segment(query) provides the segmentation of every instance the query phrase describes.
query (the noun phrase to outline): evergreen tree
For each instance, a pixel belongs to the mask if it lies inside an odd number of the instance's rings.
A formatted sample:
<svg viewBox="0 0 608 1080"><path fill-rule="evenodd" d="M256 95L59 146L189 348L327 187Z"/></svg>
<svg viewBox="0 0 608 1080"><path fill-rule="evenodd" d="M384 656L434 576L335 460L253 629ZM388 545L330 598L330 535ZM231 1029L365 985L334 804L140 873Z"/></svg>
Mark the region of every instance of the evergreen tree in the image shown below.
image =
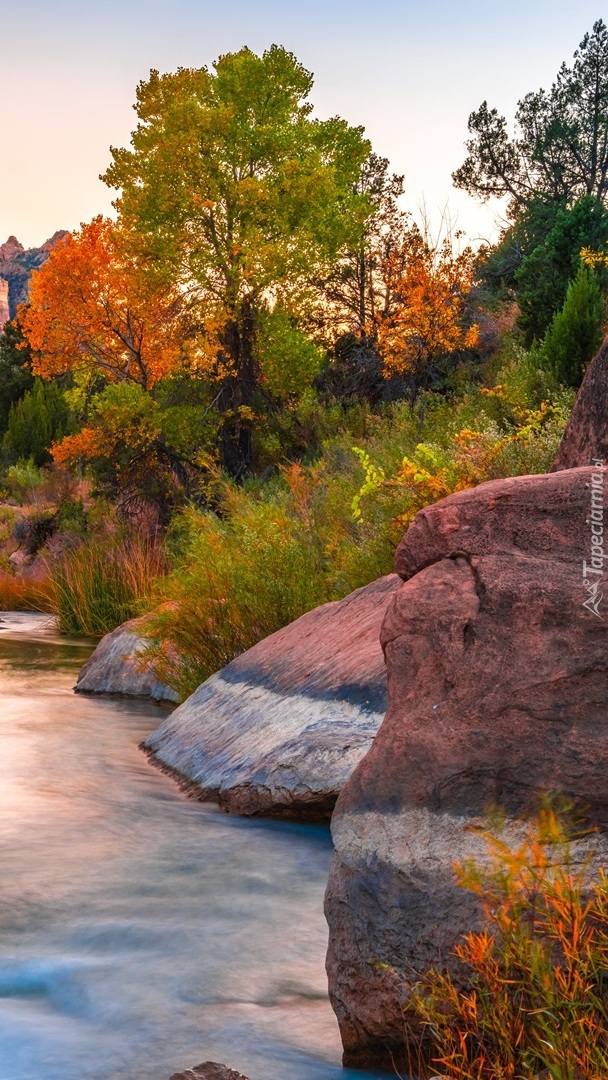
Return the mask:
<svg viewBox="0 0 608 1080"><path fill-rule="evenodd" d="M551 367L559 381L577 388L583 377L586 367L598 350L602 342L606 320L606 304L593 269L583 264L568 288L562 309L554 318L544 339L543 350Z"/></svg>
<svg viewBox="0 0 608 1080"><path fill-rule="evenodd" d="M19 399L33 384L33 378L30 365L31 356L29 348L23 348L23 336L20 325L15 320L6 324L0 335L0 436L6 431L11 405Z"/></svg>
<svg viewBox="0 0 608 1080"><path fill-rule="evenodd" d="M36 379L31 389L26 391L22 397L11 405L8 418L7 429L2 442L2 448L5 458L10 462L31 458L37 467L52 461L49 449L52 444L62 438L72 430L72 418L62 392L57 383Z"/></svg>

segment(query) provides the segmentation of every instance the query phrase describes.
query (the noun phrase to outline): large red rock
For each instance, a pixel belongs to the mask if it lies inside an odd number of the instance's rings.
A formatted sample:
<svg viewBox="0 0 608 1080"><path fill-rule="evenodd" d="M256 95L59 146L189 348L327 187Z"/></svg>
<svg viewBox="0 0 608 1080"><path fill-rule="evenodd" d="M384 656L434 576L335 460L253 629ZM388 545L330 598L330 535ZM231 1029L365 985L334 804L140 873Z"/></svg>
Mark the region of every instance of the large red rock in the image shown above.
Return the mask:
<svg viewBox="0 0 608 1080"><path fill-rule="evenodd" d="M608 823L608 648L603 593L603 558L598 547L591 563L592 518L600 529L603 474L588 468L492 482L452 496L418 514L396 553L396 567L404 581L388 608L381 633L388 671L389 702L386 717L372 746L340 796L332 822L335 851L325 906L330 930L328 965L331 998L341 1027L346 1065L386 1064L404 1048L403 1004L409 983L432 964L451 963L450 953L460 934L476 923L477 911L473 897L453 885L453 861L483 852L477 834L468 827L496 803L513 818L532 807L542 789L561 789L585 805L599 822Z"/></svg>
<svg viewBox="0 0 608 1080"><path fill-rule="evenodd" d="M392 574L356 591L342 600L320 606L254 646L205 682L147 738L144 748L155 763L179 779L188 790L202 799L217 800L225 811L246 815L264 814L309 819L327 819L346 781L371 745L386 709L386 674L379 639L380 626L389 601L401 582Z"/></svg>
<svg viewBox="0 0 608 1080"><path fill-rule="evenodd" d="M608 339L606 339L597 355L589 365L579 390L559 448L552 466L552 471L581 467L592 464L594 460L608 461Z"/></svg>

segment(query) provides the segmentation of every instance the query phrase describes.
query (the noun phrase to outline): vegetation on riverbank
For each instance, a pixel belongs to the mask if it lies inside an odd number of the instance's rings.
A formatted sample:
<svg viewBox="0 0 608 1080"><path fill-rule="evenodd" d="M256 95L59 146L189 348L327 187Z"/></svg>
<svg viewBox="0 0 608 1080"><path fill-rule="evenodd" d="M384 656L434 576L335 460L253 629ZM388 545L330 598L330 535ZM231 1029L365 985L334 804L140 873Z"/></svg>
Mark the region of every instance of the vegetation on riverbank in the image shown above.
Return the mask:
<svg viewBox="0 0 608 1080"><path fill-rule="evenodd" d="M514 175L494 177L481 144L502 138L494 113L475 113L466 164L454 175L458 185L478 196L501 184L512 193L509 224L495 245L474 251L447 225L439 237L400 209L404 183L372 149L362 130L343 121L310 119L312 77L288 51L275 46L259 56L247 49L223 56L213 68L152 75L137 90L138 127L128 149L115 150L105 181L117 191L116 222L97 218L59 241L32 280L30 301L0 336L0 417L1 457L0 584L6 604L50 606L67 632L98 635L134 614L158 607L150 656L160 674L183 694L243 649L319 602L338 597L390 570L395 545L417 509L429 502L487 479L548 469L580 378L605 328L607 214L604 190L572 177L567 189L546 189L552 156L538 169L524 140L505 163ZM581 81L608 41L601 21L581 46L575 77Z"/></svg>
<svg viewBox="0 0 608 1080"><path fill-rule="evenodd" d="M446 1080L568 1080L605 1077L608 1069L608 998L605 973L608 944L608 881L603 871L591 876L591 847L586 858L574 849L574 840L595 830L585 829L572 810L555 801L547 801L532 820L506 832L497 820L484 835L488 846L488 859L456 868L459 885L476 893L483 913L483 927L466 935L454 952L463 965L461 985L449 974L430 972L414 989L409 1014L426 1033L421 1055L432 1065L416 1065L424 1076L440 1074Z"/></svg>

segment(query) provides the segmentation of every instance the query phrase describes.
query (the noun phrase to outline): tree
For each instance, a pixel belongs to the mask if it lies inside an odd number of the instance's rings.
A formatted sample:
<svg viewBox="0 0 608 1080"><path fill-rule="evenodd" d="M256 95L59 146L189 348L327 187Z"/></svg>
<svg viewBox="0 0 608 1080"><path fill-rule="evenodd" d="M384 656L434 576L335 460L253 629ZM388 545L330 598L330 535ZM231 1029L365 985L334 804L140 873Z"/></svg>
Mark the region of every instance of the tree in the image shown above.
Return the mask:
<svg viewBox="0 0 608 1080"><path fill-rule="evenodd" d="M25 345L21 328L17 320L13 320L5 325L0 336L0 434L6 430L10 408L32 385L31 359L29 351Z"/></svg>
<svg viewBox="0 0 608 1080"><path fill-rule="evenodd" d="M192 358L188 351L189 325L185 319L187 309L186 300L175 287L159 280L151 267L128 248L127 239L113 222L98 217L75 233L61 240L41 268L32 275L29 306L22 310L21 320L24 335L32 351L33 373L48 379L72 371L86 372L103 377L104 381L135 382L148 389Z"/></svg>
<svg viewBox="0 0 608 1080"><path fill-rule="evenodd" d="M47 465L51 460L50 448L55 441L64 437L73 427L73 419L60 387L56 382L45 383L40 379L35 379L32 389L26 391L22 397L10 406L7 428L2 443L3 454L11 463L21 459L32 459L35 466Z"/></svg>
<svg viewBox="0 0 608 1080"><path fill-rule="evenodd" d="M558 380L570 386L579 387L588 364L598 351L603 339L606 320L606 304L593 269L582 263L576 276L569 286L562 309L554 318L543 341L543 350Z"/></svg>
<svg viewBox="0 0 608 1080"><path fill-rule="evenodd" d="M386 306L388 298L383 268L390 253L402 240L409 216L400 209L398 201L404 191L403 176L389 173L389 161L372 152L363 164L354 191L369 200L371 211L355 246L344 251L323 288L324 298L330 304L330 323L366 343L375 332L376 320ZM325 303L325 319L329 315Z"/></svg>
<svg viewBox="0 0 608 1080"><path fill-rule="evenodd" d="M532 248L524 258L515 275L515 284L520 313L518 322L524 331L529 346L534 339L541 340L552 320L563 306L569 284L579 271L581 249L586 248L600 249L608 240L608 208L595 196L585 196L568 208L558 207L551 227L542 242ZM605 268L600 271L600 283L605 282L608 277Z"/></svg>
<svg viewBox="0 0 608 1080"><path fill-rule="evenodd" d="M221 56L212 69L182 69L164 76L155 71L138 87L136 110L140 122L131 138L131 149L112 149L113 162L103 179L120 193L114 205L137 250L152 261L169 284L198 297L202 326L220 328L216 371L221 380L219 407L229 420L224 426L224 462L238 476L250 465L252 411L260 384L260 367L254 349L257 312L278 303L291 314L298 314L315 281L326 280L332 262L346 245L355 246L369 212L369 199L356 191L356 182L370 147L360 130L337 118L324 121L312 120L309 96L313 77L283 48L273 46L260 57L247 48Z"/></svg>
<svg viewBox="0 0 608 1080"><path fill-rule="evenodd" d="M472 284L473 252L467 247L459 254L454 254L451 235L435 246L414 226L407 233L401 245L387 256L385 269L389 290L388 306L377 320L377 342L387 375L400 374L405 376L410 386L410 401L413 408L420 389L428 388L442 361L453 352L475 346L479 333L475 325L465 326L466 302Z"/></svg>
<svg viewBox="0 0 608 1080"><path fill-rule="evenodd" d="M485 101L469 118L468 127L471 137L466 144L468 155L464 163L453 175L454 185L485 201L492 196L507 196L517 210L536 199L568 205L585 194L604 200L608 193L608 27L599 19L584 37L570 67L563 63L549 92L542 89L527 94L518 104L515 119L515 138L509 137L506 119Z"/></svg>

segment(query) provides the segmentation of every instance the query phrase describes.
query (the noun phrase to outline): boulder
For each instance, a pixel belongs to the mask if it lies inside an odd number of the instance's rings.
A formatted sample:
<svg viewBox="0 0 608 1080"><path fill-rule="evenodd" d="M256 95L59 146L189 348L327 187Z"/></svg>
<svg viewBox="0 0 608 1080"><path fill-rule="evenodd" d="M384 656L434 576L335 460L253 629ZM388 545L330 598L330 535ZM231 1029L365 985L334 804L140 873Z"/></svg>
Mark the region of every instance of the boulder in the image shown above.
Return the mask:
<svg viewBox="0 0 608 1080"><path fill-rule="evenodd" d="M206 1062L202 1064L178 1073L173 1074L170 1080L248 1080L242 1074L222 1064L211 1062Z"/></svg>
<svg viewBox="0 0 608 1080"><path fill-rule="evenodd" d="M589 365L579 390L559 448L552 466L552 471L588 466L596 460L608 461L608 339L606 339L597 355Z"/></svg>
<svg viewBox="0 0 608 1080"><path fill-rule="evenodd" d="M406 1040L402 1008L411 982L431 965L456 965L450 953L461 934L474 926L479 913L473 896L454 885L453 861L482 856L484 849L474 829L490 806L500 805L512 821L532 808L542 790L562 790L587 807L597 823L608 824L608 644L602 598L603 560L597 549L592 564L591 531L603 490L603 472L587 468L490 482L452 496L418 513L397 551L395 566L404 583L394 594L382 626L382 641L388 672L388 710L374 743L342 792L331 823L335 849L325 903L330 935L327 965L331 999L340 1024L346 1066L388 1065L402 1057Z"/></svg>
<svg viewBox="0 0 608 1080"><path fill-rule="evenodd" d="M80 671L75 689L82 693L100 693L117 694L172 703L178 700L176 693L156 678L152 670L142 663L141 654L145 646L145 619L132 619L102 638L89 659Z"/></svg>
<svg viewBox="0 0 608 1080"><path fill-rule="evenodd" d="M318 607L248 650L208 680L160 725L143 746L154 762L180 780L184 787L201 799L217 800L227 812L248 815L262 814L322 820L330 815L340 790L373 741L386 707L386 674L378 635L386 608L400 581L392 574L350 594L346 599Z"/></svg>

